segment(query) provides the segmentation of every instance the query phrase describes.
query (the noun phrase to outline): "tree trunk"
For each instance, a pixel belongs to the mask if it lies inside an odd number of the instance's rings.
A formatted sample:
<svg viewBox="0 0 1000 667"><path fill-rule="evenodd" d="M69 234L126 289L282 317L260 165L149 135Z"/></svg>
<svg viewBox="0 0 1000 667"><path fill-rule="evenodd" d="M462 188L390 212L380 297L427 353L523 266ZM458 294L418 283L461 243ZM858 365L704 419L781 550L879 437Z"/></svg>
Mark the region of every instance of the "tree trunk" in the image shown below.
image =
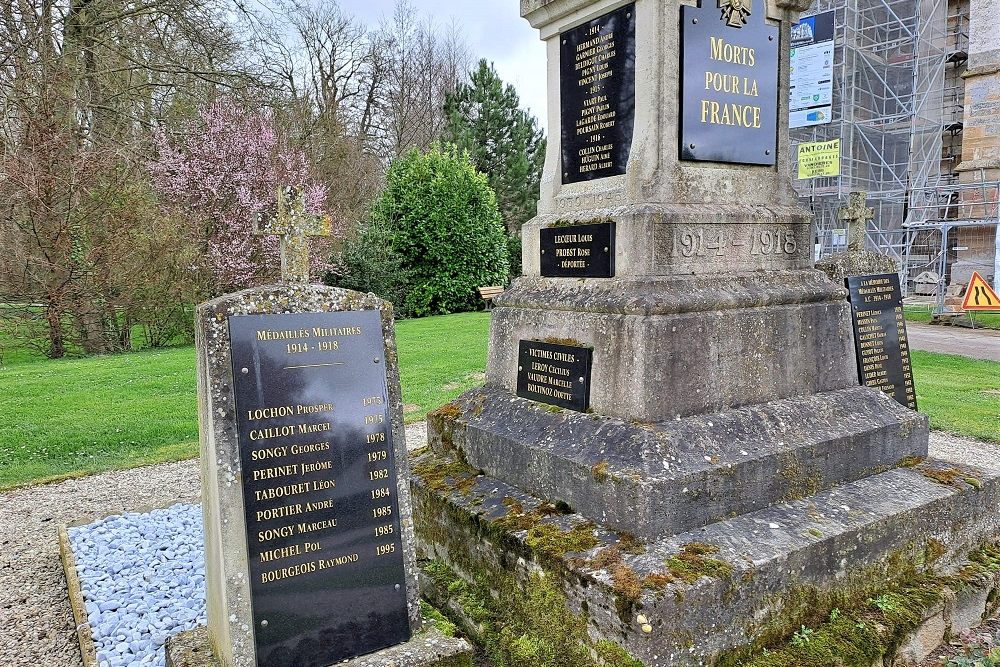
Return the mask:
<svg viewBox="0 0 1000 667"><path fill-rule="evenodd" d="M48 304L46 310L46 318L48 326L49 347L47 356L51 359L59 359L65 357L65 340L62 325L62 307L58 298L50 295L48 300Z"/></svg>

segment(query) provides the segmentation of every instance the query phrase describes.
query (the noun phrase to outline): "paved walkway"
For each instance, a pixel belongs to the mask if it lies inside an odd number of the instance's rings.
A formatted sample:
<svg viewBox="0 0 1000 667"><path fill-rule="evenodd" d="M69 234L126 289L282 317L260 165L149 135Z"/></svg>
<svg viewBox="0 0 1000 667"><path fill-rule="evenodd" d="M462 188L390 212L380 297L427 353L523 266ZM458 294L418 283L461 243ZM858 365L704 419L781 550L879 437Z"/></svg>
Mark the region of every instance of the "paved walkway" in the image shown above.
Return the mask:
<svg viewBox="0 0 1000 667"><path fill-rule="evenodd" d="M924 323L907 322L907 331L910 345L913 349L934 352L959 355L972 358L990 360L1000 362L1000 331L984 329L973 330L960 327L922 324Z"/></svg>

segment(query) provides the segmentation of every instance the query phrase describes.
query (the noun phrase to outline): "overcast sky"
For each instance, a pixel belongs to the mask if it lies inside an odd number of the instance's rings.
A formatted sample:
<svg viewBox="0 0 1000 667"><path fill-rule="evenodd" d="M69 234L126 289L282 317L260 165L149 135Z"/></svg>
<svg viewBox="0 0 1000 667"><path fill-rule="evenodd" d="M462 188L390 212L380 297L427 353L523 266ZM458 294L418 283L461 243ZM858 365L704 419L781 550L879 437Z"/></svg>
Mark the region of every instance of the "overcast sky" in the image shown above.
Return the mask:
<svg viewBox="0 0 1000 667"><path fill-rule="evenodd" d="M415 7L425 16L430 16L442 27L449 25L453 18L459 27L474 57L493 61L501 78L515 86L521 97L522 107L527 107L537 116L543 128L546 109L545 49L536 32L519 14L519 0L412 0ZM381 18L391 16L395 0L338 0L342 9L369 25L375 26Z"/></svg>

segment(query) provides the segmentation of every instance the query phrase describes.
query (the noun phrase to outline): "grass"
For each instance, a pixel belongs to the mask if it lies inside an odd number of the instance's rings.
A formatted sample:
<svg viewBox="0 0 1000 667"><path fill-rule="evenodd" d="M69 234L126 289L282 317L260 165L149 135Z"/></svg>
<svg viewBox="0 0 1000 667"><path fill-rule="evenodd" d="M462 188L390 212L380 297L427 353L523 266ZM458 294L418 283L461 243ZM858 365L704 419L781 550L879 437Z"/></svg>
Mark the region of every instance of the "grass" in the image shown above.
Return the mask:
<svg viewBox="0 0 1000 667"><path fill-rule="evenodd" d="M919 410L929 415L932 428L968 436L982 440L1000 443L1000 363L968 359L964 357L919 351L911 351Z"/></svg>
<svg viewBox="0 0 1000 667"><path fill-rule="evenodd" d="M185 347L82 359L46 360L34 351L7 347L0 370L0 489L26 483L189 458L198 454L198 431L194 347ZM402 373L403 397L409 421L419 421L430 410L455 398L460 392L482 383L482 372L485 365L489 317L487 313L470 313L398 322L397 337Z"/></svg>
<svg viewBox="0 0 1000 667"><path fill-rule="evenodd" d="M0 369L0 488L62 477L193 457L198 452L195 363L193 346L101 357L53 361L42 359L36 352L6 348ZM398 322L397 333L406 420L422 420L426 413L482 382L486 356L489 320L488 313L469 313ZM930 416L932 427L984 440L1000 442L1000 363L914 351L913 362L920 409Z"/></svg>
<svg viewBox="0 0 1000 667"><path fill-rule="evenodd" d="M929 323L932 318L932 306L905 306L905 318L909 322ZM977 328L997 329L1000 330L1000 313L982 312L974 312L973 315L975 324Z"/></svg>

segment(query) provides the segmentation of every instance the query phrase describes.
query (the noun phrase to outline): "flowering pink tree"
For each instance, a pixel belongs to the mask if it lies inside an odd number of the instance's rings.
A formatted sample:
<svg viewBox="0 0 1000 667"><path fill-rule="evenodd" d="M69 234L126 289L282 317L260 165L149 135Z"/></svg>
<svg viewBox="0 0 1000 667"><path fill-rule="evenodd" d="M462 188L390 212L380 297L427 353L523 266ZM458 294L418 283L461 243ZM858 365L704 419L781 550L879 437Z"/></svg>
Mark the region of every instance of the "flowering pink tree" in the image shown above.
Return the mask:
<svg viewBox="0 0 1000 667"><path fill-rule="evenodd" d="M267 215L275 208L278 186L301 186L305 188L307 207L311 213L319 213L324 207L328 191L313 179L305 153L289 146L278 135L272 114L267 110L246 111L223 99L200 109L200 122L190 124L180 138L171 138L161 131L156 135L157 159L149 165L155 184L166 205L180 208L204 233L205 258L218 291L230 291L263 284L274 279L280 266L277 238L254 235L254 222L259 212ZM313 249L313 271L320 272L325 268L329 244L319 242Z"/></svg>

